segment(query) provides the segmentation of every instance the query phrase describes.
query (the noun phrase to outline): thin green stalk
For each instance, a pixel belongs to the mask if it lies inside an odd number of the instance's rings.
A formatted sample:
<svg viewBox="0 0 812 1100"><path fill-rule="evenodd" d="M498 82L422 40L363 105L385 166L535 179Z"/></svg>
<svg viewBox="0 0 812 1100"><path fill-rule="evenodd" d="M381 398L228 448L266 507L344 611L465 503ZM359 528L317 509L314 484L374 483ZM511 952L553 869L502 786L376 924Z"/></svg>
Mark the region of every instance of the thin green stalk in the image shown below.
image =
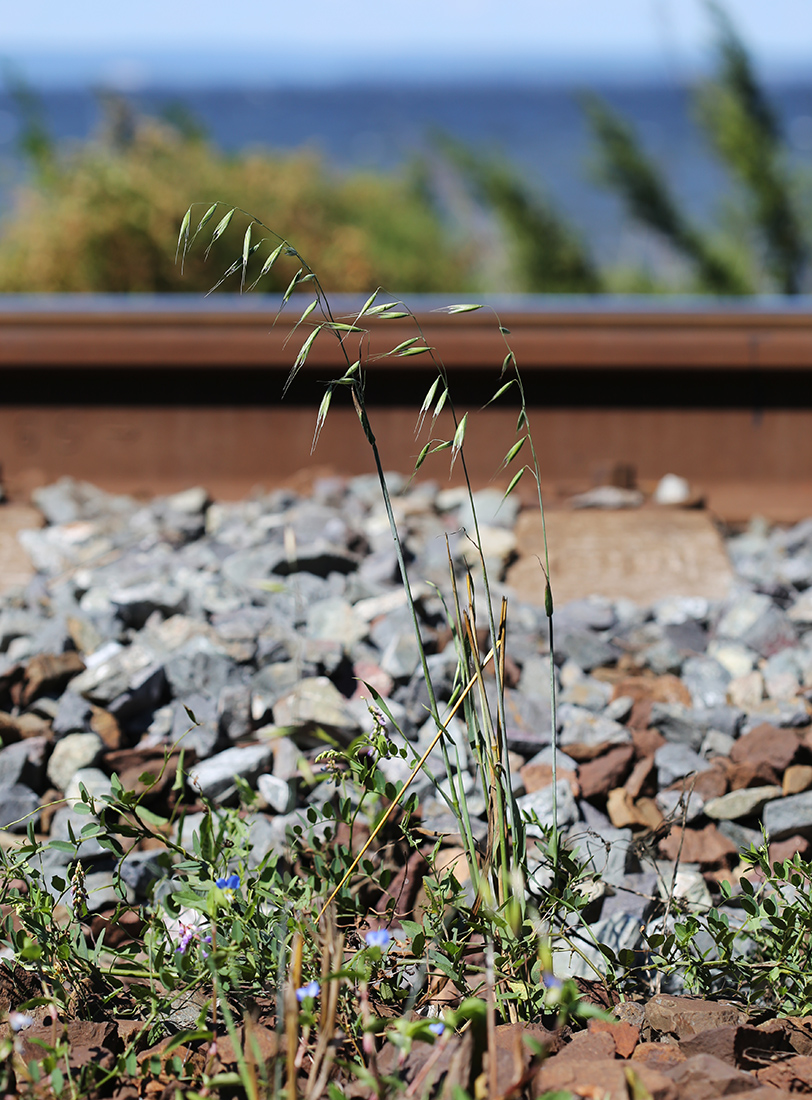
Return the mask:
<svg viewBox="0 0 812 1100"><path fill-rule="evenodd" d="M418 646L419 655L428 693L430 713L438 729L443 728L439 713L438 706L420 630L419 621L411 587L404 554L376 441L371 429L362 400L357 397L355 387L353 387L353 395L366 436L372 450L389 524L395 547L403 585Z"/></svg>
<svg viewBox="0 0 812 1100"><path fill-rule="evenodd" d="M542 528L544 559L543 571L545 576L545 612L548 618L551 719L553 839L554 874L557 881L559 869L559 845L557 779L557 761L558 743L555 668L554 622L553 624L554 604L551 582L546 518L541 487L540 467L530 426L524 391L519 372L514 359L514 375L516 379L521 399L520 423L524 423L531 454Z"/></svg>

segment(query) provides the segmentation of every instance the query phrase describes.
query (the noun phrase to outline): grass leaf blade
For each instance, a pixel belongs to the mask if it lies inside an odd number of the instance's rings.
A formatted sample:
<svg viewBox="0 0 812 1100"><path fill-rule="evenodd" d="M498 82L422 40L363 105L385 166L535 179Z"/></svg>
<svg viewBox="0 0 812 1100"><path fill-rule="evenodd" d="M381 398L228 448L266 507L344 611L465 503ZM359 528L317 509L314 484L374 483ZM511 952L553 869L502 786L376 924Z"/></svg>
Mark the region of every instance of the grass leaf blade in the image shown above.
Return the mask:
<svg viewBox="0 0 812 1100"><path fill-rule="evenodd" d="M499 388L493 396L487 401L483 407L483 409L495 402L512 386L515 380L511 378L509 381Z"/></svg>
<svg viewBox="0 0 812 1100"><path fill-rule="evenodd" d="M505 457L502 464L502 469L506 468L518 454L526 441L527 437L526 434L510 448Z"/></svg>
<svg viewBox="0 0 812 1100"><path fill-rule="evenodd" d="M439 374L430 387L425 397L419 413L414 436L418 437L421 431L427 414L434 400L435 395L440 382Z"/></svg>
<svg viewBox="0 0 812 1100"><path fill-rule="evenodd" d="M464 444L465 435L467 426L468 413L466 413L458 425L454 436L451 459L451 471Z"/></svg>
<svg viewBox="0 0 812 1100"><path fill-rule="evenodd" d="M235 208L231 208L224 216L215 228L210 242L205 253L205 258L207 258L213 245L224 233L231 221L235 212Z"/></svg>
<svg viewBox="0 0 812 1100"><path fill-rule="evenodd" d="M320 405L311 448L311 456L314 452L329 410L333 392L331 385L326 391Z"/></svg>
<svg viewBox="0 0 812 1100"><path fill-rule="evenodd" d="M246 229L244 237L242 255L242 267L240 287L240 294L244 291L247 266L249 257L252 251L251 246L252 226L250 223Z"/></svg>
<svg viewBox="0 0 812 1100"><path fill-rule="evenodd" d="M316 338L324 326L318 324L309 334L300 348L283 389L283 396L286 394L293 380L306 361L309 352Z"/></svg>
<svg viewBox="0 0 812 1100"><path fill-rule="evenodd" d="M527 467L523 466L514 476L508 486L504 494L505 499L515 488L524 474Z"/></svg>
<svg viewBox="0 0 812 1100"><path fill-rule="evenodd" d="M177 262L182 240L184 242L183 257L185 259L186 250L188 245L190 221L191 217L191 207L186 211L181 224L176 249L175 262Z"/></svg>

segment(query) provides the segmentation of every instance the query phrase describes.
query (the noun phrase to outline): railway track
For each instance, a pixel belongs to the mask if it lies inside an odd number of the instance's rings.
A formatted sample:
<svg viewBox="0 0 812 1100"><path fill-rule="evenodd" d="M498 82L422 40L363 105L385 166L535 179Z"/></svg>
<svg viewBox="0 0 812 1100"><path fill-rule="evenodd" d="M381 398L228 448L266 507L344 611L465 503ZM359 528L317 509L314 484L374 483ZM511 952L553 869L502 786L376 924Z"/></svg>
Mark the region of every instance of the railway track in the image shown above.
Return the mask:
<svg viewBox="0 0 812 1100"><path fill-rule="evenodd" d="M22 502L33 488L67 473L117 491L152 494L201 483L216 497L240 497L256 488L306 480L318 469L353 474L370 471L370 455L350 402L338 391L315 455L309 453L322 385L341 364L340 349L328 333L315 342L306 365L283 402L282 387L302 334L292 332L299 311L286 310L275 324L275 302L225 295L211 298L7 297L0 304L0 461L6 493ZM787 522L812 514L812 307L809 302L757 301L725 304L514 298L497 302L522 372L548 500L554 506L574 492L609 481L649 488L667 471L683 475L721 519L737 524L756 513ZM453 316L434 312L440 302L418 296L410 302L428 342L446 363L457 410L471 410L467 447L470 472L477 485L491 481L515 435L516 407L509 399L477 412L495 391L505 349L493 314L485 310ZM433 375L428 355L406 359L379 359L367 376L372 422L387 469L410 470L421 445L414 440L415 416ZM374 355L416 334L411 322L395 320L373 324L369 348ZM425 475L442 480L447 476L447 457L440 454ZM335 310L348 314L361 303L336 296ZM443 413L436 431L448 434L450 424Z"/></svg>

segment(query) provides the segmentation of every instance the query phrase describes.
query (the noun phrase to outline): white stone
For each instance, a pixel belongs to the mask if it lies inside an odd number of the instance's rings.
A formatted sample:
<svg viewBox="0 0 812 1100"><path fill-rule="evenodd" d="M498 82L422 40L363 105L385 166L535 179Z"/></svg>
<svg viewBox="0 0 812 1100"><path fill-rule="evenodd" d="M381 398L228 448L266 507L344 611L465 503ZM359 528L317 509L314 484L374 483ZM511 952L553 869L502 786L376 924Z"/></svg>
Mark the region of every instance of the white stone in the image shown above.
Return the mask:
<svg viewBox="0 0 812 1100"><path fill-rule="evenodd" d="M208 494L205 488L198 486L174 494L166 498L166 503L171 510L185 514L192 515L202 513L208 501Z"/></svg>
<svg viewBox="0 0 812 1100"><path fill-rule="evenodd" d="M588 508L607 509L639 508L643 503L643 494L636 490L625 489L610 485L600 486L571 498L570 504L573 508L580 509Z"/></svg>
<svg viewBox="0 0 812 1100"><path fill-rule="evenodd" d="M764 684L762 674L757 670L753 670L745 675L734 678L727 686L727 698L730 703L746 711L752 710L764 699Z"/></svg>
<svg viewBox="0 0 812 1100"><path fill-rule="evenodd" d="M654 606L653 610L655 620L661 625L680 625L690 621L696 621L701 622L707 618L709 611L709 601L701 596L678 597L667 597L658 601Z"/></svg>
<svg viewBox="0 0 812 1100"><path fill-rule="evenodd" d="M714 639L709 642L706 651L707 655L715 660L735 678L746 676L754 667L758 659L757 655L747 647L736 643Z"/></svg>
<svg viewBox="0 0 812 1100"><path fill-rule="evenodd" d="M90 732L70 734L58 741L55 745L48 765L47 774L52 784L61 791L65 791L78 770L93 766L103 748L103 743L98 734Z"/></svg>
<svg viewBox="0 0 812 1100"><path fill-rule="evenodd" d="M705 814L715 820L735 820L749 817L753 814L760 812L767 803L784 795L781 786L766 785L759 787L753 787L733 790L724 795L709 801L705 804Z"/></svg>
<svg viewBox="0 0 812 1100"><path fill-rule="evenodd" d="M278 813L289 813L295 806L295 792L291 783L274 775L263 773L258 776L257 785L259 792L268 804L271 809Z"/></svg>
<svg viewBox="0 0 812 1100"><path fill-rule="evenodd" d="M513 530L501 527L484 525L479 528L481 550L486 562L486 567L500 571L514 552L516 547L516 539ZM480 563L480 555L475 542L475 532L471 530L468 538L462 541L461 546L463 558L468 565L474 567Z"/></svg>
<svg viewBox="0 0 812 1100"><path fill-rule="evenodd" d="M565 690L574 686L586 678L586 674L576 662L569 658L567 658L562 665L559 671L559 678L561 690Z"/></svg>
<svg viewBox="0 0 812 1100"><path fill-rule="evenodd" d="M812 589L808 589L800 595L788 610L788 617L794 622L802 626L812 626Z"/></svg>
<svg viewBox="0 0 812 1100"><path fill-rule="evenodd" d="M655 490L653 498L656 503L662 505L681 505L687 503L691 497L691 488L689 483L686 479L674 474L670 473L662 477Z"/></svg>
<svg viewBox="0 0 812 1100"><path fill-rule="evenodd" d="M98 768L89 767L77 770L68 784L64 792L69 805L74 805L76 801L82 801L80 784L84 786L90 796L98 798L112 794L112 784L110 778Z"/></svg>
<svg viewBox="0 0 812 1100"><path fill-rule="evenodd" d="M705 912L712 907L712 899L698 864L680 864L674 878L674 864L666 861L657 861L658 877L658 890L663 901L667 901L673 883L674 898L684 901L690 910Z"/></svg>

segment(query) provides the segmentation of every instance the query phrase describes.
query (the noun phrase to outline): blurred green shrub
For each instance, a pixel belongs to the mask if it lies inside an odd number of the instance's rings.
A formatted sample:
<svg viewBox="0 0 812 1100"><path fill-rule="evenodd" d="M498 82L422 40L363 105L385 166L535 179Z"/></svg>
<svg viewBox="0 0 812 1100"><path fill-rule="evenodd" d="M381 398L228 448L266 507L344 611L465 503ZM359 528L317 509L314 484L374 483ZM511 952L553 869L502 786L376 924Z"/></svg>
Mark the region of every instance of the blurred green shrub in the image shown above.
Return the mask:
<svg viewBox="0 0 812 1100"><path fill-rule="evenodd" d="M471 286L469 254L453 242L424 195L417 175L331 174L312 151L283 156L263 151L228 155L211 146L196 130L153 119L129 119L111 104L104 136L63 151L42 143L28 152L32 171L0 229L0 292L195 292L208 290L234 260L232 243L216 242L207 263L193 256L182 274L174 262L178 225L191 200L219 200L260 212L267 222L283 226L305 253L320 256L320 279L327 290L355 292L380 284L398 292L430 292ZM263 281L266 291L283 289L291 275L284 263ZM223 289L239 290L239 276L226 282Z"/></svg>

